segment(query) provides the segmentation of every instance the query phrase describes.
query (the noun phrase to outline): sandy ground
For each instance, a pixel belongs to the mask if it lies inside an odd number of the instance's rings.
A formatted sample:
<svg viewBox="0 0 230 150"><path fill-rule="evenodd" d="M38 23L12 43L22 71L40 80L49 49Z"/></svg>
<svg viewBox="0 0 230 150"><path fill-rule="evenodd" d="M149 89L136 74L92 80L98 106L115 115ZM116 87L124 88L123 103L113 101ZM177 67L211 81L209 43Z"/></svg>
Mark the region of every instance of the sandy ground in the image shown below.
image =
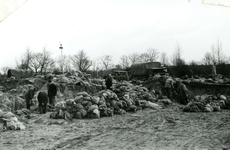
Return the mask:
<svg viewBox="0 0 230 150"><path fill-rule="evenodd" d="M66 150L70 149L87 150L116 150L120 149L131 150L137 150L141 149L146 150L190 150L196 149L203 150L209 150L230 149L230 110L224 110L220 112L204 113L188 113L182 112L181 106L175 104L159 111L149 109L145 109L136 113L128 113L125 115L116 115L112 117L106 117L98 119L73 119L73 121L68 121L61 119L49 119L49 113L42 115L35 113L33 114L31 119L24 119L22 120L26 127L25 131L8 131L0 132L0 150Z"/></svg>

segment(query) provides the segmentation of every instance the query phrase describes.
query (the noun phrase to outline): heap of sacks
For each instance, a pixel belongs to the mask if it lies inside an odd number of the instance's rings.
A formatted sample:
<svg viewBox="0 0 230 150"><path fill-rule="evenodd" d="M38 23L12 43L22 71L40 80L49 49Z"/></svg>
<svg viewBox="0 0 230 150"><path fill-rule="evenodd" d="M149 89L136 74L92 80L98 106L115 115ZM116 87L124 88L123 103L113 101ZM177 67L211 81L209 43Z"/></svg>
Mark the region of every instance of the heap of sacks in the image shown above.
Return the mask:
<svg viewBox="0 0 230 150"><path fill-rule="evenodd" d="M224 75L218 74L217 74L216 78L214 80L211 78L205 78L197 76L198 75L193 76L190 78L186 75L180 78L182 79L184 83L191 84L189 83L200 84L228 84L230 83L230 79L225 77L222 76Z"/></svg>
<svg viewBox="0 0 230 150"><path fill-rule="evenodd" d="M150 100L154 100L153 96L150 94L146 88L138 86L134 86L128 82L120 83L113 87L114 90L103 90L96 94L97 95L92 96L86 92L81 92L77 93L75 99L70 99L56 103L54 111L50 116L50 118L59 119L70 119L74 118L78 119L85 118L99 118L105 116L112 116L115 114L124 114L127 112L135 112L140 109L144 107L149 107L153 109L160 109L160 106L154 103L150 102Z"/></svg>
<svg viewBox="0 0 230 150"><path fill-rule="evenodd" d="M210 95L205 94L200 96L199 95L195 97L193 101L189 102L184 108L183 111L188 112L207 112L220 111L221 109L225 109L230 108L230 97L226 97L225 95L220 95L216 96Z"/></svg>
<svg viewBox="0 0 230 150"><path fill-rule="evenodd" d="M3 128L1 129L6 130L24 130L25 128L25 126L19 121L18 120L18 119L15 114L14 114L10 112L3 112L0 108L0 122L3 122Z"/></svg>
<svg viewBox="0 0 230 150"><path fill-rule="evenodd" d="M74 85L84 86L90 93L94 91L95 93L95 89L98 90L102 90L105 86L105 84L102 79L97 79L99 80L94 79L90 79L90 76L91 75L80 72L77 72L73 73L69 73L62 75L50 75L48 76L52 76L53 80L55 83L59 83L59 86L62 86L62 84L68 84L70 86L76 86Z"/></svg>
<svg viewBox="0 0 230 150"><path fill-rule="evenodd" d="M25 107L25 100L21 97L17 95L14 95L15 92L11 93L12 92L7 92L5 93L0 91L0 109L2 109L4 111L12 111L20 109Z"/></svg>

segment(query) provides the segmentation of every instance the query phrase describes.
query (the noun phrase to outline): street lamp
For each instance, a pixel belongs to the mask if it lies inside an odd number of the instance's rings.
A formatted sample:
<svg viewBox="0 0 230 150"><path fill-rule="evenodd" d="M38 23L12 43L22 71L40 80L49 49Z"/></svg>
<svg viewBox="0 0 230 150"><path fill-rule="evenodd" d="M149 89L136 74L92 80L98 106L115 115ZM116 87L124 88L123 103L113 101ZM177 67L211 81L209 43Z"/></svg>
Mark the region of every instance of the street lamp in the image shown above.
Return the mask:
<svg viewBox="0 0 230 150"><path fill-rule="evenodd" d="M59 48L61 51L61 69L63 75L63 61L62 50L63 48L61 43L60 42L60 47Z"/></svg>

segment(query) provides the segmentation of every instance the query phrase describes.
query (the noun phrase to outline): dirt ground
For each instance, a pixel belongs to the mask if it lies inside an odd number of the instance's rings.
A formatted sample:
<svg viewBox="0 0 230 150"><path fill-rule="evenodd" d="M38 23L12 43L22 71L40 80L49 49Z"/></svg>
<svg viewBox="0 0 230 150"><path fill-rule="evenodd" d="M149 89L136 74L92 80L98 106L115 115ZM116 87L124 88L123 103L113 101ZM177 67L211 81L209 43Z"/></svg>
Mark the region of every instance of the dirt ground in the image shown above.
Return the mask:
<svg viewBox="0 0 230 150"><path fill-rule="evenodd" d="M87 150L119 150L117 149L134 150L140 149L147 150L174 150L213 149L211 150L230 149L230 110L222 110L221 112L201 113L186 113L182 111L182 107L178 104L174 104L165 108L160 111L154 110L148 108L134 113L128 113L124 115L116 115L112 117L105 117L98 119L73 119L73 121L68 121L61 119L49 119L50 112L43 115L34 112L31 119L21 119L27 128L22 131L8 131L0 132L0 150L66 150L70 149Z"/></svg>

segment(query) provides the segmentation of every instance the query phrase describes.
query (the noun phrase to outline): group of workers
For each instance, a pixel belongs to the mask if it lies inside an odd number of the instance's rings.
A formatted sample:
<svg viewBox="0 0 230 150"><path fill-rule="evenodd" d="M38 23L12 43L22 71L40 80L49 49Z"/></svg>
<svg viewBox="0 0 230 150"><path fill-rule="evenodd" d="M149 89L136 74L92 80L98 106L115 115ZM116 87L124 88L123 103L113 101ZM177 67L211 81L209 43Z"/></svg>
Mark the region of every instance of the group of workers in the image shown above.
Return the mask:
<svg viewBox="0 0 230 150"><path fill-rule="evenodd" d="M176 81L173 80L171 76L166 76L165 87L166 96L171 100L173 101L177 101L177 102L182 104L186 104L188 103L188 99L189 95L188 90L186 87L186 85L182 83L182 82L179 78L177 81L177 88L175 88Z"/></svg>
<svg viewBox="0 0 230 150"><path fill-rule="evenodd" d="M185 84L184 85L180 79L177 80L177 82L168 74L166 74L165 77L165 81L164 90L167 97L171 100L175 102L177 102L185 105L189 102L188 101L189 94ZM109 74L104 78L105 80L106 88L111 90L111 87L113 83L113 78L111 74Z"/></svg>
<svg viewBox="0 0 230 150"><path fill-rule="evenodd" d="M54 107L55 105L55 97L57 93L57 85L53 82L52 81L52 77L50 77L47 84L47 92L42 92L44 91L39 92L37 97L39 105L38 106L39 112L42 113L46 113L47 109L47 103L48 105L48 102L50 107ZM26 105L27 109L31 110L30 109L30 107L32 104L32 99L34 96L35 92L35 88L33 89L28 90L25 96L26 100Z"/></svg>

